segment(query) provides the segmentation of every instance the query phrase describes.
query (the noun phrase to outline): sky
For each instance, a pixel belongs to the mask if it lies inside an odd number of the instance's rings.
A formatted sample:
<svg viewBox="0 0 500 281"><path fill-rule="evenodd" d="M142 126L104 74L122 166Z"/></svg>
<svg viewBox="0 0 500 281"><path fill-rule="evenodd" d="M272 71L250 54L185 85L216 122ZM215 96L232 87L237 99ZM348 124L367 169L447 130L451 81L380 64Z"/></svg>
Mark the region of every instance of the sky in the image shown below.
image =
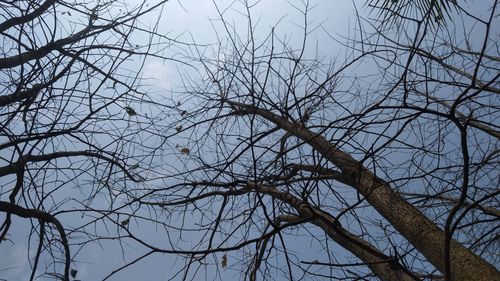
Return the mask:
<svg viewBox="0 0 500 281"><path fill-rule="evenodd" d="M338 55L334 50L339 48L338 44L333 41L330 36L337 35L346 36L352 31L354 6L351 1L312 1L308 3L301 1L290 1L278 0L274 1L265 0L251 2L252 23L256 28L256 39L262 39L268 35L274 27L275 34L294 45L300 46L303 39L303 33L304 17L301 10L305 8L307 3L310 10L307 20L309 24L308 29L314 31L309 34L307 50L326 56L334 57ZM224 18L238 28L241 33L247 33L247 17L240 12L245 10L245 6L239 1L209 1L190 0L186 1L169 1L164 9L159 31L188 43L207 44L216 44L218 39L217 35L222 38L225 36L221 25L218 10L223 12ZM144 77L150 77L157 81L154 85L164 88L175 88L177 79L175 62L168 62L152 59L145 65ZM363 9L363 1L358 1L357 7Z"/></svg>
<svg viewBox="0 0 500 281"><path fill-rule="evenodd" d="M217 7L223 12L226 20L233 23L243 33L247 31L247 18L239 12L244 8L239 1L217 1L187 0L185 1L170 1L164 6L159 32L184 42L200 44L214 44L218 42L216 30L223 37ZM330 59L345 55L344 51L333 38L348 37L354 33L354 3L350 1L340 1L314 0L309 3L311 9L309 16L309 26L312 31L308 39L309 56L324 56ZM302 28L304 19L297 7L304 8L304 1L263 0L255 3L251 10L254 25L257 25L256 32L257 38L267 36L273 27L276 34L293 45L300 45L303 38ZM124 255L116 243L104 242L101 247L87 247L78 254L78 280L101 280L112 270L120 266L124 260L129 261L143 252L137 245L123 245L127 250ZM25 254L28 249L26 243L27 224L14 224L12 231L12 243L1 243L0 251L0 280L25 280L29 267ZM184 261L177 258L173 255L155 255L140 262L130 270L117 274L109 280L121 280L125 281L142 280L147 281L164 280L172 274L173 265L182 265ZM165 61L151 58L146 61L142 77L149 79L152 87L161 94L175 95L169 91L181 86L178 71L184 67L172 61ZM295 245L297 250L306 257L314 257L315 253L310 250L315 248L308 244L300 244L299 240ZM154 226L130 226L139 228L153 240L161 241L162 237L157 236ZM230 280L240 273L227 270L222 273L222 280ZM354 1L362 13L368 12L363 1ZM143 25L148 26L146 18ZM312 229L312 233L321 234ZM128 2L132 5L136 0ZM341 249L338 253L343 254Z"/></svg>
<svg viewBox="0 0 500 281"><path fill-rule="evenodd" d="M245 7L237 1L216 1L187 0L183 1L169 1L164 7L158 32L185 42L201 44L217 44L216 30L221 28L217 6L219 10L223 10L225 19L232 23L243 32L247 32L247 18L239 12ZM306 4L301 1L264 0L252 3L251 12L257 36L267 36L272 28L285 40L298 44L303 40L302 26L305 18L297 8L302 9ZM353 10L353 4L349 1L311 1L309 19L311 26L317 29L309 36L310 44L316 47L311 49L327 55L331 55L333 42L320 26L332 34L337 33L347 35ZM126 249L124 255L116 243L103 242L100 246L85 247L79 254L76 267L78 271L77 280L101 280L114 269L122 265L124 260L128 261L143 253L139 245L123 245ZM11 243L1 243L0 248L0 280L29 280L30 266L25 253L34 251L26 244L29 231L28 220L14 220L9 237ZM164 280L173 273L174 265L182 265L184 261L172 255L155 255L137 264L133 269L116 274L111 280L133 281L138 280L149 281ZM143 70L143 77L150 80L152 88L161 92L179 87L178 65L174 62L148 58ZM156 228L141 226L141 231L154 240L161 240L162 237L155 236ZM228 270L221 273L223 281L237 277L241 273ZM154 22L156 15L143 19L144 26L149 26L148 20ZM297 244L303 252L308 251L310 245ZM39 274L43 272L43 264L40 264ZM130 6L138 2L134 1L127 1ZM53 280L48 278L41 278L38 280ZM228 263L234 261L230 257ZM136 38L139 42L142 38Z"/></svg>

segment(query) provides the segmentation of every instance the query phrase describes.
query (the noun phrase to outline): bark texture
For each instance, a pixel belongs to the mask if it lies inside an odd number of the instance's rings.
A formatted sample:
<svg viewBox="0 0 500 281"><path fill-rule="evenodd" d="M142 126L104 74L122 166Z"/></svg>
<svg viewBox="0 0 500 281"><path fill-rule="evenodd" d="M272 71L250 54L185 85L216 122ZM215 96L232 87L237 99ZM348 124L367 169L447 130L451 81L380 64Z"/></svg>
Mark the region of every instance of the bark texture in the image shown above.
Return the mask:
<svg viewBox="0 0 500 281"><path fill-rule="evenodd" d="M322 229L331 239L355 255L368 266L377 277L384 281L411 281L420 280L409 272L397 261L381 252L368 242L351 233L342 227L340 223L331 215L316 208L289 194L285 193L274 188L254 183L248 183L248 189L269 195L295 208L299 216L280 216L280 219L287 222L292 222L309 218L311 222Z"/></svg>
<svg viewBox="0 0 500 281"><path fill-rule="evenodd" d="M337 148L322 136L313 132L301 125L290 121L267 110L261 109L252 105L226 100L234 108L246 114L255 114L270 121L282 129L308 144L321 154L326 159L337 167L342 172L342 182L351 186L364 196L369 203L402 235L440 271L444 273L445 263L444 253L445 245L445 232L392 189L388 183L374 174L351 156ZM479 257L452 238L450 250L450 262L453 281L468 281L472 280L483 281L500 280L500 273L496 268Z"/></svg>

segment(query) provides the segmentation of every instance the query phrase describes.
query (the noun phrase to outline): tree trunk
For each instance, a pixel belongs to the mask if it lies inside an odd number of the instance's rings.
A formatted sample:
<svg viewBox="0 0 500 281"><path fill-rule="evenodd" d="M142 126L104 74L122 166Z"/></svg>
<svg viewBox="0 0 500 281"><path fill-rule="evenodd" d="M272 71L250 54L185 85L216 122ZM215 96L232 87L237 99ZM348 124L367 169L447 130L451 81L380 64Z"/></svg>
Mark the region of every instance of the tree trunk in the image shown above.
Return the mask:
<svg viewBox="0 0 500 281"><path fill-rule="evenodd" d="M248 188L255 191L269 195L295 208L299 216L280 216L281 220L289 222L305 219L310 219L311 222L319 227L333 240L338 244L355 255L368 266L377 277L384 281L411 281L420 280L409 272L397 261L381 252L368 242L351 233L342 227L338 221L332 216L316 208L289 194L280 191L272 187L269 187L254 183L249 183Z"/></svg>
<svg viewBox="0 0 500 281"><path fill-rule="evenodd" d="M299 124L294 123L267 110L260 109L252 105L226 100L229 104L247 114L256 114L270 121L311 146L320 153L326 159L337 167L343 173L343 181L356 189L383 217L421 253L425 256L430 263L440 271L444 273L445 261L444 255L445 243L445 233L417 209L400 196L383 180L379 178L348 154L335 147L322 136L311 131ZM496 268L473 253L458 242L452 238L450 248L450 262L453 281L483 281L500 280L500 273Z"/></svg>

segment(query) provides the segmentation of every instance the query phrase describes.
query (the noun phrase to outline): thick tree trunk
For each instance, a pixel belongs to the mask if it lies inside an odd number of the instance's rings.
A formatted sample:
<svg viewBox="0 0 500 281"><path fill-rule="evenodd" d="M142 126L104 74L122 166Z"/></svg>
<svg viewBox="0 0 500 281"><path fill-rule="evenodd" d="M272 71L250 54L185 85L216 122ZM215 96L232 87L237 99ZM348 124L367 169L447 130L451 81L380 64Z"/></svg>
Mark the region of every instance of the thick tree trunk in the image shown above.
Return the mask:
<svg viewBox="0 0 500 281"><path fill-rule="evenodd" d="M256 114L270 121L282 129L309 144L342 172L342 182L350 185L363 195L370 204L402 235L440 271L444 273L445 261L444 255L445 243L445 237L444 232L417 209L400 196L383 180L379 178L348 154L335 147L322 136L311 131L299 124L294 123L267 110L263 110L251 105L230 101L226 101L236 109L247 114ZM450 250L450 262L453 281L467 281L471 280L480 281L500 280L500 273L496 268L473 253L452 238Z"/></svg>

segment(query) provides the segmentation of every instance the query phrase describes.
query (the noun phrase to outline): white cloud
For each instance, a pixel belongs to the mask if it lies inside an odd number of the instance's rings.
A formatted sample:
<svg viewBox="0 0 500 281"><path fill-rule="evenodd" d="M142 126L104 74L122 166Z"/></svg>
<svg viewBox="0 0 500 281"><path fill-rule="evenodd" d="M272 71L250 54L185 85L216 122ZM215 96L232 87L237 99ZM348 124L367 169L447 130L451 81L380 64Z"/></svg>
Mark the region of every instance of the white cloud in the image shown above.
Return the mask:
<svg viewBox="0 0 500 281"><path fill-rule="evenodd" d="M149 85L160 88L166 89L170 88L171 84L169 79L170 73L168 69L163 62L159 61L151 61L146 63L145 67L143 71L143 78L147 79Z"/></svg>

